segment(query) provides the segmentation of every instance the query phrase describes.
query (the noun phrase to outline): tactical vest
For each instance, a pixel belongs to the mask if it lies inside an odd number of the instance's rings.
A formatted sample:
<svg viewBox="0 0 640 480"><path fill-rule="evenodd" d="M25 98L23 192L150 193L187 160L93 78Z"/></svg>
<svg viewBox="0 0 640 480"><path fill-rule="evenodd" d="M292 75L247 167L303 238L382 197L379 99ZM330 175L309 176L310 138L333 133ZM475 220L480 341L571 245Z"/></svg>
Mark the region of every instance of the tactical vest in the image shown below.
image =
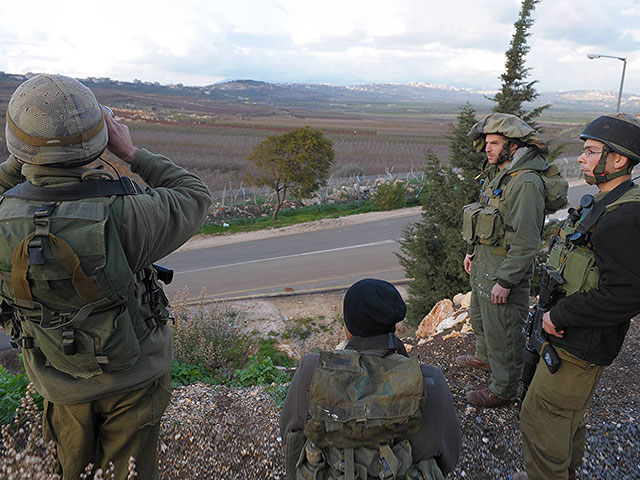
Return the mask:
<svg viewBox="0 0 640 480"><path fill-rule="evenodd" d="M13 309L13 318L4 325L10 336L20 341L26 363L36 356L44 356L46 364L75 378L88 378L107 372L126 370L137 362L140 351L139 342L157 325L166 323L168 302L157 280L157 274L151 265L134 274L130 269L116 227L110 217L110 205L113 200L92 179L90 191L83 191L84 185L71 187L47 188L24 184L6 192L0 199L0 298ZM118 195L138 194L119 189ZM71 198L75 195L84 195L96 198ZM24 199L24 194L38 201ZM48 195L51 201L42 203Z"/></svg>
<svg viewBox="0 0 640 480"><path fill-rule="evenodd" d="M551 213L566 205L567 199L568 184L554 164L542 172L530 169L525 169L502 175L499 174L484 187L480 194L478 201L467 205L463 208L463 239L469 243L499 246L507 251L511 244L515 231L511 223L509 212L505 204L505 198L512 182L523 173L532 172L536 173L543 181L545 193L545 213Z"/></svg>
<svg viewBox="0 0 640 480"><path fill-rule="evenodd" d="M296 479L342 479L349 480L422 478L419 474L416 466L412 466L411 446L407 437L421 429L424 402L427 395L418 361L397 354L381 357L365 355L353 350L323 352L316 367L309 393L307 417L304 427L305 444L296 463Z"/></svg>
<svg viewBox="0 0 640 480"><path fill-rule="evenodd" d="M566 296L581 292L585 292L598 287L600 278L599 270L595 262L595 252L588 238L583 245L578 245L572 242L569 238L576 230L585 217L583 215L577 222L565 221L555 233L551 239L551 246L548 259L547 266L556 269L562 276L565 282L560 287ZM619 198L605 207L604 211L594 223L589 232L591 233L602 216L622 204L632 202L640 202L640 188L635 187L627 191Z"/></svg>

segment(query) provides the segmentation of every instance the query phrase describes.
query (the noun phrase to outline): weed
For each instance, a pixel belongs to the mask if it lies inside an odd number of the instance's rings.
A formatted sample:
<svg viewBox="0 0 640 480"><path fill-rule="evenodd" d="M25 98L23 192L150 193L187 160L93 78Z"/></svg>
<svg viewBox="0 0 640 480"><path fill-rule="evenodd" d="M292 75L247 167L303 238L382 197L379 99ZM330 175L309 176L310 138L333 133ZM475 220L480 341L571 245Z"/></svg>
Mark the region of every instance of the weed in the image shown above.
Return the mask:
<svg viewBox="0 0 640 480"><path fill-rule="evenodd" d="M0 425L4 425L13 421L17 410L27 390L29 383L28 377L23 372L15 375L7 371L4 367L0 365ZM37 409L42 410L43 398L33 389L33 399Z"/></svg>
<svg viewBox="0 0 640 480"><path fill-rule="evenodd" d="M382 210L390 210L402 208L406 205L407 190L404 182L394 181L391 181L379 184L373 196L373 202L377 209Z"/></svg>
<svg viewBox="0 0 640 480"><path fill-rule="evenodd" d="M274 402L276 407L280 408L283 404L287 394L289 386L289 384L276 384L265 387L265 391Z"/></svg>
<svg viewBox="0 0 640 480"><path fill-rule="evenodd" d="M201 299L199 305L192 309L188 308L186 300L188 292L186 289L175 297L173 304L173 313L175 320L171 328L172 329L175 358L181 364L200 367L205 371L211 372L211 376L229 379L235 369L240 368L244 365L251 351L256 349L254 343L246 336L239 333L234 323L236 315L221 305L206 305L204 301L204 290L201 294ZM202 373L203 379L208 374Z"/></svg>
<svg viewBox="0 0 640 480"><path fill-rule="evenodd" d="M196 365L186 364L178 361L174 361L169 370L172 386L173 388L198 382L209 384L219 383L214 377L213 373L200 365Z"/></svg>
<svg viewBox="0 0 640 480"><path fill-rule="evenodd" d="M233 387L243 387L257 385L270 385L274 383L285 383L291 380L290 376L285 372L277 368L270 357L266 357L261 360L259 360L257 355L251 355L247 367L241 370L236 370L230 383Z"/></svg>
<svg viewBox="0 0 640 480"><path fill-rule="evenodd" d="M260 341L260 347L257 356L259 360L266 358L271 358L274 364L285 367L294 367L296 364L296 362L284 353L280 351L275 348L276 340L272 339L264 339Z"/></svg>

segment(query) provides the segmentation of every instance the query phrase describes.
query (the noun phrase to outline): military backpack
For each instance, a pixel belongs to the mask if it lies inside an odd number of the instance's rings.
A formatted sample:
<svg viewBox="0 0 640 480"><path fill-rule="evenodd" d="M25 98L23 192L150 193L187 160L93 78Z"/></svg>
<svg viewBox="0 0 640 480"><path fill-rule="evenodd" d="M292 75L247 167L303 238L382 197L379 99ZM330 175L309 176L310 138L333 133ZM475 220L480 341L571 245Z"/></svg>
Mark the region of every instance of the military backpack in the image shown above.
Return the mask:
<svg viewBox="0 0 640 480"><path fill-rule="evenodd" d="M296 464L296 480L314 480L421 479L432 478L412 464L411 446L407 438L421 429L423 418L423 409L427 391L418 362L395 353L382 357L363 354L353 350L322 352L311 383L304 433L306 440ZM435 461L425 462L425 471L434 466L433 471L438 471Z"/></svg>
<svg viewBox="0 0 640 480"><path fill-rule="evenodd" d="M12 315L2 316L2 325L15 342L22 346L26 365L34 357L43 357L47 365L75 378L90 378L105 372L125 371L137 362L140 352L139 342L157 325L168 322L167 301L157 280L157 274L151 265L135 273L130 270L114 221L110 221L110 206L114 195L135 195L142 191L124 176L121 180L89 180L70 187L38 187L26 182L4 193L0 198L0 221L3 225L0 240L0 295L4 306L12 307Z"/></svg>

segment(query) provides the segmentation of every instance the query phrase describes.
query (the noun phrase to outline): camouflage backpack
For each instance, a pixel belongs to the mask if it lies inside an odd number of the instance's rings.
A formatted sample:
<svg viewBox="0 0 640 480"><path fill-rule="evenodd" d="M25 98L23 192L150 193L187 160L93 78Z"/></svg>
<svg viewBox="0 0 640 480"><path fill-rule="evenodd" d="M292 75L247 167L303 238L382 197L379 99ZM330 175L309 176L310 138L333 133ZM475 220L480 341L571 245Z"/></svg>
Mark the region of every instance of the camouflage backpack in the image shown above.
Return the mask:
<svg viewBox="0 0 640 480"><path fill-rule="evenodd" d="M322 352L309 390L308 415L304 427L305 444L296 463L296 479L300 480L413 479L432 478L421 473L416 466L412 466L411 446L407 437L421 429L426 390L418 361L394 353L385 357L362 354L353 350Z"/></svg>

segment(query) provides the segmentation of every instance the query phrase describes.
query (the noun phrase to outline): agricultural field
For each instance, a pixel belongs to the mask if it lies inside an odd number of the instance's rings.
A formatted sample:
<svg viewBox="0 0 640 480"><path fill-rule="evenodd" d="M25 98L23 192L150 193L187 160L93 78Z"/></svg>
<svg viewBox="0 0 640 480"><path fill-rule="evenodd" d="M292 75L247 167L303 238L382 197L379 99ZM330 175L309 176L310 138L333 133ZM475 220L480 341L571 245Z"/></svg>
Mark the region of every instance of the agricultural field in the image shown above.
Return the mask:
<svg viewBox="0 0 640 480"><path fill-rule="evenodd" d="M334 144L336 163L332 171L333 177L348 177L358 170L366 175L422 171L426 152L431 151L445 164L449 155L447 133L450 125L455 122L459 107L454 105L396 104L322 104L318 102L307 105L281 106L246 102L241 98L234 102L209 99L202 96L143 92L121 88L92 87L99 101L113 109L117 118L129 126L136 144L166 155L176 162L201 176L213 191L240 188L249 166L247 158L254 147L268 136L308 125L321 130ZM580 149L580 142L576 138L583 120L575 115L556 112L540 121L546 136L555 145L566 143L563 155L576 155ZM3 125L7 102L16 85L0 83L0 121ZM0 142L0 155L7 155L2 128ZM477 112L479 117L488 113L485 107Z"/></svg>

